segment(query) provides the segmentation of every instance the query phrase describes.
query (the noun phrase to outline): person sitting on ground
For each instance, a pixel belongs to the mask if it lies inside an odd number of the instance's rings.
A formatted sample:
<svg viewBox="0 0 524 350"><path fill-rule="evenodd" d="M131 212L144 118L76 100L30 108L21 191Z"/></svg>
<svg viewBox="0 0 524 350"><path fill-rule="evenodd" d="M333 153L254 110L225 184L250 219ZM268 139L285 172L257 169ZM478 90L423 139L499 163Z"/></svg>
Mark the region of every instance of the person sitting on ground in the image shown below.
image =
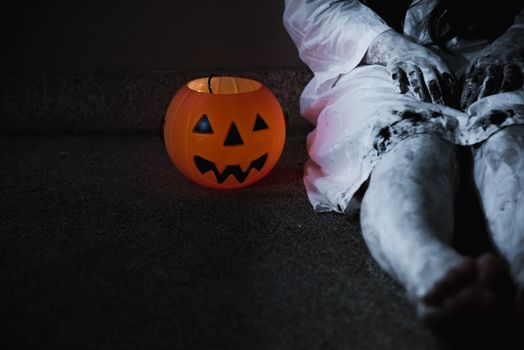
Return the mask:
<svg viewBox="0 0 524 350"><path fill-rule="evenodd" d="M352 216L359 212L363 236L372 256L380 266L404 287L423 321L439 337L452 339L467 322L478 325L490 323L494 314L524 318L524 201L524 14L522 2L503 0L492 2L437 0L360 1L352 0L285 0L284 25L297 47L300 57L315 74L300 96L301 115L316 127L307 136L307 149L310 158L305 165L304 182L310 202L317 212L335 211ZM476 257L465 256L452 247L455 199L460 182L457 148L470 150L473 162L473 178L494 250Z"/></svg>

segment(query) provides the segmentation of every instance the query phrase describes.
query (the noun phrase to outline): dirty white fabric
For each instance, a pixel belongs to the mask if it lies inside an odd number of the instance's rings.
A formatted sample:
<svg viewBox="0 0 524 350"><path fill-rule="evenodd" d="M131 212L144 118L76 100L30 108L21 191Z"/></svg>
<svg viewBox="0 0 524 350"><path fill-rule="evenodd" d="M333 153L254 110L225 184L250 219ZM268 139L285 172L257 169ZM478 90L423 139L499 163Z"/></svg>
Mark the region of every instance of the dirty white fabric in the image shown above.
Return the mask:
<svg viewBox="0 0 524 350"><path fill-rule="evenodd" d="M304 182L310 202L317 212L334 211L353 215L360 207L360 200L354 196L359 187L365 182L380 158L402 140L416 134L432 133L457 145L471 145L485 140L500 129L510 125L524 123L524 89L488 96L474 103L464 112L449 107L418 101L410 93L400 94L396 92L385 67L377 65L360 65L361 61L374 37L391 28L375 12L356 0L285 0L284 25L298 48L300 57L314 73L314 77L305 88L301 95L300 101L301 115L316 127L307 137L307 148L310 158L305 165ZM488 41L468 41L454 38L447 44L453 54L449 55L439 51L437 47L430 47L442 57L456 76L460 77L470 62L477 57ZM429 0L409 8L404 21L404 33L423 45L428 46L429 40L427 33L420 30L420 22L431 10L437 1ZM515 18L514 26L524 28L524 12Z"/></svg>

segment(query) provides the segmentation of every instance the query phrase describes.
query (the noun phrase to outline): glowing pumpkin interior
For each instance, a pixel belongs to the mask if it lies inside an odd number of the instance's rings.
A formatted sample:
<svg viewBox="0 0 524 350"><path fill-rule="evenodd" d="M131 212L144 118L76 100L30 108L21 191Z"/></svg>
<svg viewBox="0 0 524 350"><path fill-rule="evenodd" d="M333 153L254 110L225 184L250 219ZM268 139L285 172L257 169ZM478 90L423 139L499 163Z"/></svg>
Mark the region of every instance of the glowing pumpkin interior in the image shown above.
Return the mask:
<svg viewBox="0 0 524 350"><path fill-rule="evenodd" d="M234 77L210 77L213 79L206 78L202 78L194 80L188 83L187 87L192 90L197 92L215 94L238 94L252 92L261 88L263 85L258 82L253 80ZM211 87L211 90L208 88Z"/></svg>
<svg viewBox="0 0 524 350"><path fill-rule="evenodd" d="M268 88L255 80L233 77L208 77L191 81L180 89L172 100L167 112L164 130L164 138L169 156L182 173L195 182L208 187L224 189L245 187L261 179L274 167L280 157L285 141L285 119L278 101Z"/></svg>

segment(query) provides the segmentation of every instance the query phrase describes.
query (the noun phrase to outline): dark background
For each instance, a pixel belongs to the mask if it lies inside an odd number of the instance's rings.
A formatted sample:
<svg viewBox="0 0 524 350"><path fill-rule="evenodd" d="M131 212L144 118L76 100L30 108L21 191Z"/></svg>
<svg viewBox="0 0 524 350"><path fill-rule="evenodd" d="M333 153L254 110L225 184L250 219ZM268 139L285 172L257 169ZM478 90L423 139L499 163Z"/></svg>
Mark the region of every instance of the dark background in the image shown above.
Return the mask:
<svg viewBox="0 0 524 350"><path fill-rule="evenodd" d="M0 13L0 39L3 48L0 62L5 69L159 69L163 70L208 68L241 69L289 68L303 67L297 56L296 48L282 25L284 0L229 0L225 1L203 0L193 1L159 0L144 1L124 0L106 1L100 0L84 1L49 0L45 1L11 1L9 5L3 4Z"/></svg>

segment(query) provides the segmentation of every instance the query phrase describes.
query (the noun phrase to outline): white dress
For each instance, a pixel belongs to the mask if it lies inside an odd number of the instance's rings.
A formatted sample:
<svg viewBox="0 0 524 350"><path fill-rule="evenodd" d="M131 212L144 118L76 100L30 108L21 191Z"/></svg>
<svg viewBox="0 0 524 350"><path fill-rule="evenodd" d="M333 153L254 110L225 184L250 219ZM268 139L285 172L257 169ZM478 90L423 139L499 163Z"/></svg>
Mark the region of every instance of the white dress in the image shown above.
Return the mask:
<svg viewBox="0 0 524 350"><path fill-rule="evenodd" d="M300 114L316 128L307 135L307 149L310 159L305 163L304 182L308 197L315 211L319 212L334 211L353 215L360 209L360 199L354 194L368 178L379 159L403 139L421 133L435 133L444 139L459 145L471 145L485 140L494 133L504 127L515 124L524 124L524 89L492 95L476 101L464 112L449 107L416 100L410 92L403 94L397 93L385 67L378 65L359 65L374 37L390 28L377 14L357 0L285 0L284 25L298 49L300 57L314 73L314 78L307 84L300 97ZM447 44L453 54L449 55L442 52L435 47L429 47L441 56L455 75L459 78L468 65L487 44L487 40L469 41L454 38ZM417 29L420 22L432 9L437 0L430 0L409 8L404 21L404 33L426 47L430 41L427 33ZM524 28L524 11L515 18L513 26Z"/></svg>

